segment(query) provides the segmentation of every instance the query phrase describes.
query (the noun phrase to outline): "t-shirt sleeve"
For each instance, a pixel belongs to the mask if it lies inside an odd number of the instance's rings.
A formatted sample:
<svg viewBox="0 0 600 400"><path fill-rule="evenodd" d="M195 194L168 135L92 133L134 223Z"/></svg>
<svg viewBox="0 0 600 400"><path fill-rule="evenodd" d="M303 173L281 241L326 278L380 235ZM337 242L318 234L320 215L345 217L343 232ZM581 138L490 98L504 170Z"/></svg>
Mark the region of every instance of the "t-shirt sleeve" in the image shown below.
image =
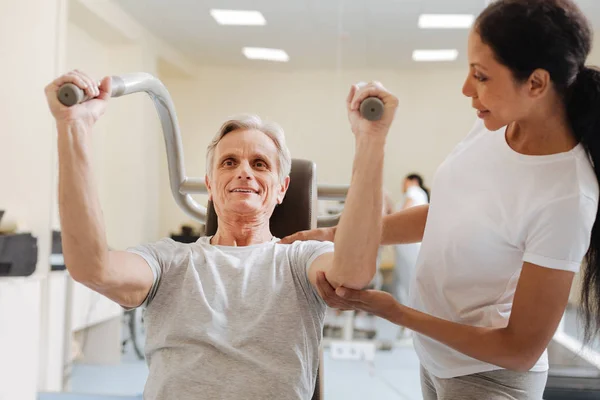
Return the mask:
<svg viewBox="0 0 600 400"><path fill-rule="evenodd" d="M527 232L523 261L548 268L578 272L582 261L589 247L592 227L594 223L597 211L597 202L583 195L575 195L551 202L539 210L529 225Z"/></svg>
<svg viewBox="0 0 600 400"><path fill-rule="evenodd" d="M310 283L308 276L308 270L315 259L324 254L334 252L334 245L332 242L310 241L297 241L292 244L292 253L293 255L291 260L292 270L303 291L310 303L316 306L324 307L325 303L314 286Z"/></svg>
<svg viewBox="0 0 600 400"><path fill-rule="evenodd" d="M168 268L174 252L175 244L172 239L165 238L153 243L144 244L129 248L126 251L139 255L144 258L152 271L153 275L153 284L146 298L140 307L147 307L155 296L160 284L161 279L164 273Z"/></svg>

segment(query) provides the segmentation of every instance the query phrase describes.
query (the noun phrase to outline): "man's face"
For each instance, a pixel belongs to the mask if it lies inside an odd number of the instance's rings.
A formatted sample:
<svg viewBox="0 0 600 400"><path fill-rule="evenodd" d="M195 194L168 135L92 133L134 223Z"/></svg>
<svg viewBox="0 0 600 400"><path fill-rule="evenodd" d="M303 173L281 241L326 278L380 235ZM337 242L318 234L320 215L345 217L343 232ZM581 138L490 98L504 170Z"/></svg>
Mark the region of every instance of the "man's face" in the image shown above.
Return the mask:
<svg viewBox="0 0 600 400"><path fill-rule="evenodd" d="M258 220L269 219L276 205L282 202L289 184L289 176L282 184L279 179L279 169L277 148L273 140L261 131L252 129L239 129L226 134L216 146L213 162L212 177L206 176L206 182L210 198L214 205L217 215L221 218L225 215L233 214L239 217L246 217L250 220Z"/></svg>

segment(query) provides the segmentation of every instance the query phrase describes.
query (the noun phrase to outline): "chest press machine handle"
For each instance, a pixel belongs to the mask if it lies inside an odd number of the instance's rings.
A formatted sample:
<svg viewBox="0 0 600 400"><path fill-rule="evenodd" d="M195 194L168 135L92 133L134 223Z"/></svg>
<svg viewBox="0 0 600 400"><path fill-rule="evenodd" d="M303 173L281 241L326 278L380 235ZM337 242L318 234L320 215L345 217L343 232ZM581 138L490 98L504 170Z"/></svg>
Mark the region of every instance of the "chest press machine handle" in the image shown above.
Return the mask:
<svg viewBox="0 0 600 400"><path fill-rule="evenodd" d="M207 209L192 198L191 194L206 194L207 190L203 178L189 178L185 172L183 147L174 105L168 91L161 81L149 73L131 73L112 77L112 90L111 97L118 97L134 93L143 92L147 93L152 100L159 115L166 147L171 192L178 206L189 216L202 223L206 222ZM58 98L62 104L69 107L88 100L83 91L73 84L69 83L64 85L59 89ZM361 104L360 110L363 117L372 121L380 119L383 114L383 102L377 98L371 97L364 100ZM327 185L319 184L318 189L318 199L342 200L346 197L349 185ZM339 219L339 215L318 217L318 227L336 225Z"/></svg>

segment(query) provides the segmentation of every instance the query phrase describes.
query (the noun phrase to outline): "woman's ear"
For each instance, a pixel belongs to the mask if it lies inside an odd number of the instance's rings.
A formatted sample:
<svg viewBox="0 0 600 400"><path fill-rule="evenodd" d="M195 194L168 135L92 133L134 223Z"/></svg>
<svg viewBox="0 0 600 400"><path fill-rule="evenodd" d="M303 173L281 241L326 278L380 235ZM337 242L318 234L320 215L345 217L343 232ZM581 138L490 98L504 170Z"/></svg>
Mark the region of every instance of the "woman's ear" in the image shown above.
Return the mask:
<svg viewBox="0 0 600 400"><path fill-rule="evenodd" d="M542 69L536 69L531 75L528 80L528 91L531 97L539 97L545 94L548 90L550 86L551 82L550 74L546 70Z"/></svg>

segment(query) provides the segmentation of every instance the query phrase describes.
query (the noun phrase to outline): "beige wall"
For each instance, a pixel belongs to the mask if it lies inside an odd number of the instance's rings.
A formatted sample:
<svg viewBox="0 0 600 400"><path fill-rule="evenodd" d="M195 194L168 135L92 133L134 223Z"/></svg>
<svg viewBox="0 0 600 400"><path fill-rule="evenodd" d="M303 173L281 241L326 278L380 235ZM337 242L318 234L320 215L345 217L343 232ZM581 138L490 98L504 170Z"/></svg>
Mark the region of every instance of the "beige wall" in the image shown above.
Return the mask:
<svg viewBox="0 0 600 400"><path fill-rule="evenodd" d="M162 141L159 123L151 101L145 94L141 93L111 100L105 114L94 128L93 154L94 158L94 171L99 191L106 227L109 246L119 250L143 242L158 239L159 202L156 195L160 179L159 172ZM79 26L71 23L69 27L67 59L67 70L78 68L96 79L109 75L117 75L130 72L142 71L157 75L156 61L152 50L136 44L130 45L110 45L99 41Z"/></svg>
<svg viewBox="0 0 600 400"><path fill-rule="evenodd" d="M402 179L408 173L415 171L423 174L429 184L438 165L452 148L468 131L475 120L475 115L470 106L470 101L461 94L461 86L466 73L462 68L434 70L424 71L321 71L281 73L239 69L199 69L196 80L165 80L166 84L174 99L183 135L187 173L193 176L204 176L206 146L223 121L232 114L250 112L281 123L286 132L288 144L294 157L311 159L317 163L319 183L349 183L354 148L353 137L348 124L345 109L345 99L351 84L359 81L378 80L400 97L400 104L395 122L388 138L385 166L385 186L395 200L400 200ZM178 228L179 224L190 220L176 206L169 191L165 190L161 194L161 233L165 234Z"/></svg>
<svg viewBox="0 0 600 400"><path fill-rule="evenodd" d="M0 64L0 74L3 78L3 88L0 94L0 118L2 125L0 132L1 153L0 160L0 209L8 210L8 217L18 223L22 230L29 231L38 239L39 261L36 276L28 278L0 278L0 400L32 400L36 398L42 320L40 312L44 292L50 245L51 205L54 194L52 169L55 143L52 120L46 105L43 88L55 75L59 64L60 52L57 40L61 32L63 2L59 0L32 0L25 2L19 1L3 2L0 17L0 52L3 60Z"/></svg>

